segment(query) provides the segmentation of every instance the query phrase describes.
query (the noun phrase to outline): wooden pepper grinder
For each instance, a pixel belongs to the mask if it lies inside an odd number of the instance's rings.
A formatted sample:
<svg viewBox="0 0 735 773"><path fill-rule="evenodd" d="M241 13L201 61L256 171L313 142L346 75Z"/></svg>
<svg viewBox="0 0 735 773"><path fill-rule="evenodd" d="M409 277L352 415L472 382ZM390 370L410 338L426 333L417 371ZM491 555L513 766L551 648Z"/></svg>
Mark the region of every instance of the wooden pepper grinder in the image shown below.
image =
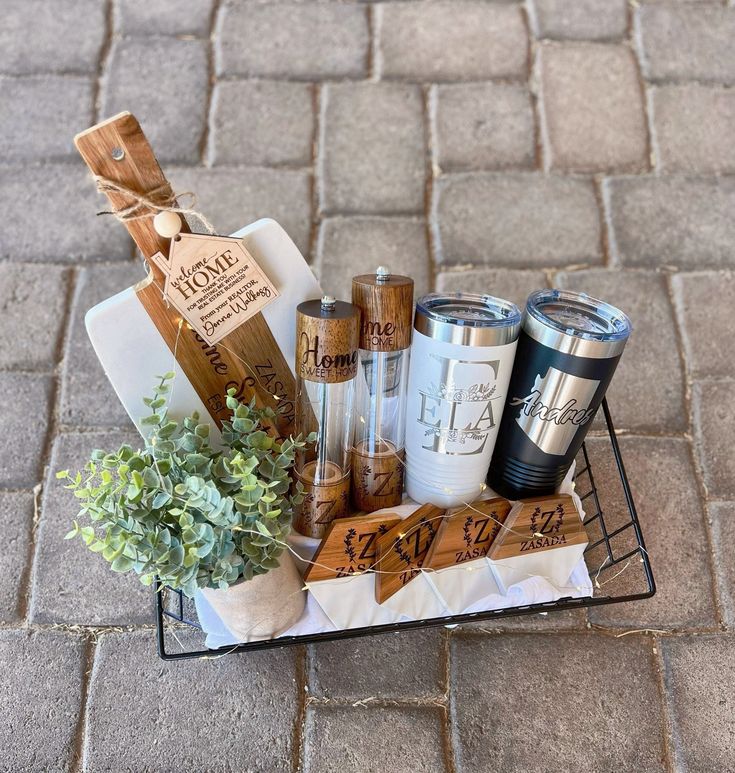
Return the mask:
<svg viewBox="0 0 735 773"><path fill-rule="evenodd" d="M353 481L352 490L353 504L358 509L368 512L401 504L403 487L405 416L409 350L411 338L413 302L413 280L408 277L391 274L388 268L380 265L375 273L353 277L352 285L352 302L361 310L360 349L360 365L357 404L356 441L353 453L352 470Z"/></svg>
<svg viewBox="0 0 735 773"><path fill-rule="evenodd" d="M312 451L298 454L296 461L296 474L306 490L305 498L294 519L294 529L307 537L322 538L332 520L349 514L351 452L354 432L354 410L355 378L358 368L359 310L351 304L325 296L320 300L305 301L297 306L296 357L296 431L305 434L316 431L317 439Z"/></svg>

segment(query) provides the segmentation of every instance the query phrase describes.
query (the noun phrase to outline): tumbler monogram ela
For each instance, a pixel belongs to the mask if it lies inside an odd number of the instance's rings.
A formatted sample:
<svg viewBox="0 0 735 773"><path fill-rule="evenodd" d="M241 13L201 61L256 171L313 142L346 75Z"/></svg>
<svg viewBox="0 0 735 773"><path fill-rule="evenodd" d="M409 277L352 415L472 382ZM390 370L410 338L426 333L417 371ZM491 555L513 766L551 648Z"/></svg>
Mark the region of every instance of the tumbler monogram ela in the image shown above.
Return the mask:
<svg viewBox="0 0 735 773"><path fill-rule="evenodd" d="M422 297L417 304L410 358L406 427L406 491L417 502L449 507L472 501L481 493L505 402L520 328L521 316L519 309L512 303L489 296L459 293L450 295L432 294Z"/></svg>
<svg viewBox="0 0 735 773"><path fill-rule="evenodd" d="M516 364L508 391L508 398L488 476L488 483L499 494L511 498L545 495L554 492L560 484L579 450L613 375L632 328L628 317L615 307L586 295L556 290L541 290L529 296L519 339Z"/></svg>

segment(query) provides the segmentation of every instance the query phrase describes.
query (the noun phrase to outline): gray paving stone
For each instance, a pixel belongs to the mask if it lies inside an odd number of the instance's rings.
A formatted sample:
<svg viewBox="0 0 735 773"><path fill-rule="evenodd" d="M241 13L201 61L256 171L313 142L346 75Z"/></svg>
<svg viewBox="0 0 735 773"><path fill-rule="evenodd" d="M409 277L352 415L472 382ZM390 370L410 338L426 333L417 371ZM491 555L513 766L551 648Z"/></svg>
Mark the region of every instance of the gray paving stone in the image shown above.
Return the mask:
<svg viewBox="0 0 735 773"><path fill-rule="evenodd" d="M661 640L669 704L673 713L675 761L678 770L685 770L691 773L732 770L732 764L735 757L735 730L733 726L733 695L731 686L735 680L735 642L728 636L698 636Z"/></svg>
<svg viewBox="0 0 735 773"><path fill-rule="evenodd" d="M724 355L731 346L735 330L735 320L731 311L735 306L735 274L728 272L697 272L677 274L672 277L673 293L678 315L688 368L694 378L735 376L735 366L731 358Z"/></svg>
<svg viewBox="0 0 735 773"><path fill-rule="evenodd" d="M542 771L665 770L661 713L650 640L641 637L616 639L591 634L546 636L524 635L453 637L451 663L454 736L459 772L466 773L483 770Z"/></svg>
<svg viewBox="0 0 735 773"><path fill-rule="evenodd" d="M118 0L113 4L114 14L114 30L124 36L147 35L193 35L201 37L208 37L214 0L191 0L185 4L172 0Z"/></svg>
<svg viewBox="0 0 735 773"><path fill-rule="evenodd" d="M437 4L387 3L382 6L382 20L379 37L380 47L381 76L389 78L402 78L423 81L479 80L498 77L524 77L527 72L527 33L520 9L514 5L478 2L435 3Z"/></svg>
<svg viewBox="0 0 735 773"><path fill-rule="evenodd" d="M657 594L651 599L590 608L589 617L592 622L619 628L687 629L715 625L715 614L708 544L689 443L684 438L620 437L620 445L657 587ZM588 438L587 443L608 529L612 531L629 521L618 474L615 468L608 439ZM644 591L641 564L634 558L615 580L606 581L626 564L616 566L600 573L600 593L615 596ZM635 546L630 528L613 541L613 551L620 557ZM593 576L601 562L597 557L587 562ZM647 399L656 399L652 392Z"/></svg>
<svg viewBox="0 0 735 773"><path fill-rule="evenodd" d="M731 629L735 627L735 556L732 550L732 526L735 522L735 502L710 502L708 508L714 545L715 563L715 572L718 580L719 596L725 622Z"/></svg>
<svg viewBox="0 0 735 773"><path fill-rule="evenodd" d="M735 405L732 400L733 382L700 382L693 385L693 419L704 477L709 496L716 498L735 498L735 456L733 452L732 439L735 434Z"/></svg>
<svg viewBox="0 0 735 773"><path fill-rule="evenodd" d="M241 167L208 169L179 167L169 170L169 178L176 191L194 191L197 196L196 207L206 215L213 224L218 233L228 234L262 217L269 217L278 221L288 233L307 259L310 241L312 176L308 171Z"/></svg>
<svg viewBox="0 0 735 773"><path fill-rule="evenodd" d="M534 175L507 175L479 173L447 176L439 179L435 189L441 243L439 262L448 264L477 263L524 268L585 263L594 264L602 262L600 239L600 217L593 187L590 181L568 177Z"/></svg>
<svg viewBox="0 0 735 773"><path fill-rule="evenodd" d="M79 510L76 498L55 477L57 470L68 469L73 473L82 468L94 448L116 449L125 441L138 448L141 442L137 433L129 432L62 434L55 439L41 503L41 514L36 540L35 563L29 619L35 623L66 623L80 625L127 625L153 622L153 591L141 585L134 573L123 575L112 572L107 562L98 554L91 553L80 539L63 540Z"/></svg>
<svg viewBox="0 0 735 773"><path fill-rule="evenodd" d="M0 746L3 750L2 768L8 771L68 771L74 768L75 735L81 706L83 671L83 643L81 638L58 632L33 632L17 630L1 630L0 637L0 695L4 708L3 721L0 725Z"/></svg>
<svg viewBox="0 0 735 773"><path fill-rule="evenodd" d="M683 5L678 6L660 5L643 5L637 13L637 26L642 44L642 64L644 77L656 81L663 80L690 79L730 83L735 82L735 51L731 43L735 35L735 9L706 5Z"/></svg>
<svg viewBox="0 0 735 773"><path fill-rule="evenodd" d="M77 164L50 164L42 167L20 166L0 166L0 205L3 211L3 227L0 231L0 257L16 261L47 261L76 263L82 260L128 258L131 253L131 242L124 227L110 217L96 217L96 212L105 207L104 200L96 193L94 184L80 162ZM43 212L39 216L37 206L43 200Z"/></svg>
<svg viewBox="0 0 735 773"><path fill-rule="evenodd" d="M367 708L342 706L314 705L307 709L305 733L304 773L343 773L346 769L368 773L442 773L446 770L443 739L443 709L436 707L414 706L392 707L372 707L368 704Z"/></svg>
<svg viewBox="0 0 735 773"><path fill-rule="evenodd" d="M625 46L585 43L546 44L541 47L539 60L543 108L549 145L551 167L585 172L606 171L644 171L648 163L648 143L643 101L637 65L630 49Z"/></svg>
<svg viewBox="0 0 735 773"><path fill-rule="evenodd" d="M200 145L206 119L206 108L209 79L207 56L207 44L201 40L167 38L159 37L146 39L126 38L116 40L113 44L102 89L103 115L110 116L124 110L134 113L140 122L160 162L196 163L200 156ZM169 95L162 99L161 94Z"/></svg>
<svg viewBox="0 0 735 773"><path fill-rule="evenodd" d="M7 409L0 413L0 431L6 441L0 445L0 486L17 487L33 486L42 479L42 464L48 431L53 393L53 380L47 376L0 372L0 394Z"/></svg>
<svg viewBox="0 0 735 773"><path fill-rule="evenodd" d="M735 265L735 260L732 245L735 240L735 221L731 215L735 202L735 179L726 177L719 178L654 177L615 178L609 182L609 188L614 256L627 266L654 267L664 265L672 265L685 268L724 268Z"/></svg>
<svg viewBox="0 0 735 773"><path fill-rule="evenodd" d="M105 34L105 5L97 0L59 0L51 4L43 0L4 0L2 9L3 22L0 28L0 72L19 74L42 72L74 72L95 73Z"/></svg>
<svg viewBox="0 0 735 773"><path fill-rule="evenodd" d="M222 75L253 75L301 79L342 78L360 78L367 75L369 52L369 28L366 8L353 4L326 3L322 5L309 3L255 4L254 3L224 4L219 15L215 47L217 74Z"/></svg>
<svg viewBox="0 0 735 773"><path fill-rule="evenodd" d="M51 370L58 357L57 352L65 316L67 301L69 271L58 266L3 263L0 267L0 314L2 318L0 329L0 367L31 370L40 369Z"/></svg>
<svg viewBox="0 0 735 773"><path fill-rule="evenodd" d="M60 424L77 427L129 427L132 423L108 380L89 340L84 323L84 316L91 307L145 278L145 271L141 263L131 261L125 264L108 264L81 269L77 279L72 309L71 324L64 357L59 414ZM146 409L141 401L141 413Z"/></svg>
<svg viewBox="0 0 735 773"><path fill-rule="evenodd" d="M482 84L461 84L441 86L437 89L436 128L437 160L442 170L520 168L533 168L535 161L535 132L533 111L529 92L526 87L513 84L486 83Z"/></svg>
<svg viewBox="0 0 735 773"><path fill-rule="evenodd" d="M392 84L337 84L324 87L323 98L326 102L324 124L322 206L326 212L418 212L423 210L426 168L422 94L417 86Z"/></svg>
<svg viewBox="0 0 735 773"><path fill-rule="evenodd" d="M212 125L210 135L210 157L214 164L276 165L281 164L308 165L311 161L314 126L314 97L312 88L306 84L262 81L230 81L217 84L214 90L212 108Z"/></svg>
<svg viewBox="0 0 735 773"><path fill-rule="evenodd" d="M515 302L523 311L528 296L531 292L548 286L548 281L544 272L537 270L517 270L482 268L473 268L440 272L436 278L436 287L438 291L447 292L474 292L488 294Z"/></svg>
<svg viewBox="0 0 735 773"><path fill-rule="evenodd" d="M339 298L349 299L351 295L351 281L353 276L373 271L380 265L387 265L394 273L412 276L415 284L415 297L419 297L430 290L430 260L428 251L426 222L419 218L334 217L325 219L322 224L319 242L319 254L316 267L323 289Z"/></svg>
<svg viewBox="0 0 735 773"><path fill-rule="evenodd" d="M152 631L124 634L105 634L100 640L89 692L85 769L91 772L118 769L122 761L128 770L143 770L272 771L290 770L299 697L298 692L295 648L246 654L246 660L236 656L200 661L164 662L157 658L155 638ZM257 723L257 730L248 734L246 742L241 743L243 724ZM185 632L176 634L185 646L193 645ZM125 733L120 733L121 705L125 713ZM192 700L192 685L196 685L196 700Z"/></svg>
<svg viewBox="0 0 735 773"><path fill-rule="evenodd" d="M633 331L607 394L617 427L644 432L672 432L686 430L688 422L684 396L685 391L683 367L678 351L675 320L664 277L654 272L629 272L600 270L563 273L556 278L559 286L592 295L621 308L633 322Z"/></svg>
<svg viewBox="0 0 735 773"><path fill-rule="evenodd" d="M84 77L46 75L15 78L6 77L0 78L0 154L5 161L18 161L45 162L63 159L75 153L73 145L73 136L92 123L92 79Z"/></svg>
<svg viewBox="0 0 735 773"><path fill-rule="evenodd" d="M627 25L627 13L628 3L624 0L577 0L571 3L566 0L534 0L533 4L540 37L555 39L607 40L618 39L626 35Z"/></svg>
<svg viewBox="0 0 735 773"><path fill-rule="evenodd" d="M735 172L735 145L732 141L732 127L735 123L735 91L729 88L687 84L661 86L652 89L653 115L658 151L658 165L663 172L681 172L721 174Z"/></svg>
<svg viewBox="0 0 735 773"><path fill-rule="evenodd" d="M445 658L445 639L443 629L431 628L421 631L411 631L380 636L324 643L313 647L310 658L310 694L315 697L342 698L354 701L367 698L381 699L429 698L442 696L446 688L444 684Z"/></svg>
<svg viewBox="0 0 735 773"><path fill-rule="evenodd" d="M0 572L5 580L0 585L0 621L5 623L18 621L20 617L21 595L23 591L24 568L28 561L28 555L34 511L34 494L29 491L12 492L0 491L0 520L4 526L5 533L4 542L5 546L0 556Z"/></svg>
<svg viewBox="0 0 735 773"><path fill-rule="evenodd" d="M503 632L539 632L578 631L587 629L587 614L585 609L574 609L572 610L562 610L544 613L527 614L495 619L468 624L462 624L457 630L457 636L462 632L493 634Z"/></svg>

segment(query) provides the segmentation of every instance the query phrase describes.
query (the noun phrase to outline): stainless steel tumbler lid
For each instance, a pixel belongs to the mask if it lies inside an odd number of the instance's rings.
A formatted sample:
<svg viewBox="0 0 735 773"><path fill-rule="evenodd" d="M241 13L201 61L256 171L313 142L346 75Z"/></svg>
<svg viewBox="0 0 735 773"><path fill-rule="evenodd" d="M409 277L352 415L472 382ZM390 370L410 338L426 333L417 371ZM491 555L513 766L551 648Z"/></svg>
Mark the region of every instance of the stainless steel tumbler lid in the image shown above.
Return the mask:
<svg viewBox="0 0 735 773"><path fill-rule="evenodd" d="M560 352L582 357L601 359L611 358L620 355L632 330L631 321L622 311L607 303L591 297L583 293L547 289L534 292L528 297L523 319L523 329L532 338L542 344Z"/></svg>
<svg viewBox="0 0 735 773"><path fill-rule="evenodd" d="M517 339L520 331L521 313L517 306L511 302L488 295L465 293L456 293L444 294L432 293L418 299L414 320L414 327L416 331L428 337L449 343L468 346L495 346L509 344Z"/></svg>

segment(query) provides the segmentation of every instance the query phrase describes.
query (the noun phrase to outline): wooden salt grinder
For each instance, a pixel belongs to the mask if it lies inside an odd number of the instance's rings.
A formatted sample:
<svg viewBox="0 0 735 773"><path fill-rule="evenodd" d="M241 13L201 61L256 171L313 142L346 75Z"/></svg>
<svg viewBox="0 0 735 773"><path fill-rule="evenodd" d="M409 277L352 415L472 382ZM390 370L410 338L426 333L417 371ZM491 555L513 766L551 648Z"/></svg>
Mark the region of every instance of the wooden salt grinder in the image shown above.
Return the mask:
<svg viewBox="0 0 735 773"><path fill-rule="evenodd" d="M360 342L360 357L366 372L360 374L362 393L358 395L358 404L356 428L357 436L352 459L352 497L355 508L368 512L401 504L403 490L404 420L408 358L412 327L413 297L413 280L406 276L394 275L382 265L374 274L359 275L352 279L352 301L361 311Z"/></svg>
<svg viewBox="0 0 735 773"><path fill-rule="evenodd" d="M313 451L307 454L298 454L296 462L296 474L307 494L294 519L294 528L305 536L322 538L332 520L349 514L350 462L354 416L354 382L358 366L359 310L351 304L326 296L320 300L307 301L297 306L296 353L297 394L296 407L296 430L305 435L314 430L318 435Z"/></svg>

